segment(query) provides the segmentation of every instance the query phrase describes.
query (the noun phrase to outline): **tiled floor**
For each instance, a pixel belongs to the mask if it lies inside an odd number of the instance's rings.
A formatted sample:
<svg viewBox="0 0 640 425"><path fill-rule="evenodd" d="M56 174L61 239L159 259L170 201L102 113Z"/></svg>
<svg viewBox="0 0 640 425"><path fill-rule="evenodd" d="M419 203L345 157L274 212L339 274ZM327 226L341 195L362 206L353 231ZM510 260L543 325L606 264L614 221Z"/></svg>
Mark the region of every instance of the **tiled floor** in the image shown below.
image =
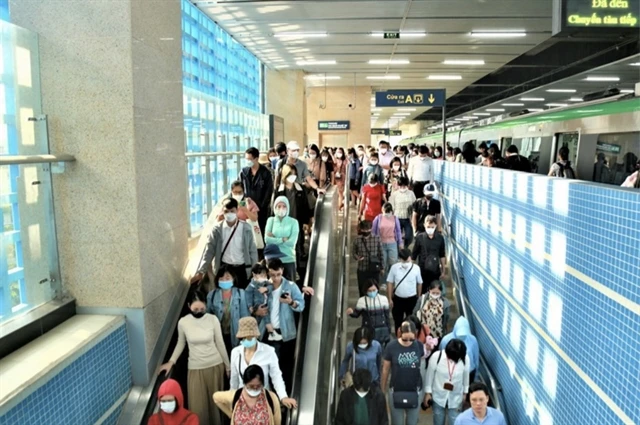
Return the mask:
<svg viewBox="0 0 640 425"><path fill-rule="evenodd" d="M347 306L354 307L359 295L357 285L356 270L356 263L350 260L349 267L349 276L345 290L347 294ZM453 295L453 291L451 281L447 278L447 296L451 304L451 311L449 323L447 329L450 331L459 315L457 306ZM361 324L361 319L357 319L347 318L346 327L346 341L350 341L355 331ZM432 416L432 411L430 408L427 412L420 410L420 416L419 425L430 425L433 423ZM355 214L351 214L351 234L354 238L357 234L357 218ZM351 242L349 240L349 251L350 253ZM450 272L446 274L450 277Z"/></svg>

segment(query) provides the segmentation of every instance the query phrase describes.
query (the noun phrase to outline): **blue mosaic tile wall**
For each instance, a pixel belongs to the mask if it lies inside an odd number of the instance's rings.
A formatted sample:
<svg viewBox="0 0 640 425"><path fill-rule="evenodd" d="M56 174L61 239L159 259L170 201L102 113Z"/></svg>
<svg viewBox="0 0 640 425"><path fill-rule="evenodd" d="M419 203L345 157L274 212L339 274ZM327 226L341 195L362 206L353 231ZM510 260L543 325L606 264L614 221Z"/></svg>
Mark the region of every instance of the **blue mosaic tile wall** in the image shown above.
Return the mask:
<svg viewBox="0 0 640 425"><path fill-rule="evenodd" d="M26 425L30 424L71 425L93 425L119 399L128 392L132 385L126 329L124 324L117 329L25 399L0 418L0 425ZM121 406L107 418L104 424L116 425Z"/></svg>
<svg viewBox="0 0 640 425"><path fill-rule="evenodd" d="M464 280L464 294L471 304L470 320L486 357L504 390L510 425L640 424L640 243L640 192L587 183L463 164L436 162L436 178L441 184L444 209L452 226L452 258Z"/></svg>

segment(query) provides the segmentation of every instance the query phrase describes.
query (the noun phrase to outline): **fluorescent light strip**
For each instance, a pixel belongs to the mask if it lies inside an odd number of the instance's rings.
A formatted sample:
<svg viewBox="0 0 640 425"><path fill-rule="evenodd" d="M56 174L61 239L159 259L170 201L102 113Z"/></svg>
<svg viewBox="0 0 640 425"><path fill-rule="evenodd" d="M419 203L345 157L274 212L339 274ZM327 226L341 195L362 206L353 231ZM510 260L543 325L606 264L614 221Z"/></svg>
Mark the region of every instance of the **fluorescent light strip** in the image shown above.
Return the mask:
<svg viewBox="0 0 640 425"><path fill-rule="evenodd" d="M399 108L396 110L401 111L416 111L416 108Z"/></svg>
<svg viewBox="0 0 640 425"><path fill-rule="evenodd" d="M426 78L429 80L443 80L441 81L448 80L461 80L463 76L457 75L430 75Z"/></svg>
<svg viewBox="0 0 640 425"><path fill-rule="evenodd" d="M394 75L387 75L383 76L367 76L366 79L371 80L400 80L401 78L400 76Z"/></svg>
<svg viewBox="0 0 640 425"><path fill-rule="evenodd" d="M620 81L620 77L604 76L588 76L585 80L585 81L596 82L615 82Z"/></svg>
<svg viewBox="0 0 640 425"><path fill-rule="evenodd" d="M394 117L403 116L409 116L412 114L410 113L394 113L393 115Z"/></svg>
<svg viewBox="0 0 640 425"><path fill-rule="evenodd" d="M524 106L524 104L522 103L503 103L502 106L509 107L515 107Z"/></svg>
<svg viewBox="0 0 640 425"><path fill-rule="evenodd" d="M492 114L488 113L484 113L481 112L477 113L473 113L473 115L482 116L489 116Z"/></svg>
<svg viewBox="0 0 640 425"><path fill-rule="evenodd" d="M568 100L571 102L581 102L584 100L581 98L575 98L573 97Z"/></svg>
<svg viewBox="0 0 640 425"><path fill-rule="evenodd" d="M464 60L452 59L448 59L443 61L444 66L445 65L485 65L485 61L483 60Z"/></svg>
<svg viewBox="0 0 640 425"><path fill-rule="evenodd" d="M548 89L547 92L554 93L574 93L577 91L574 89Z"/></svg>
<svg viewBox="0 0 640 425"><path fill-rule="evenodd" d="M525 37L527 32L522 31L472 31L470 34L471 37L484 38L510 38Z"/></svg>
<svg viewBox="0 0 640 425"><path fill-rule="evenodd" d="M465 116L461 119L470 120L480 119L478 118L480 117L473 116Z"/></svg>
<svg viewBox="0 0 640 425"><path fill-rule="evenodd" d="M560 103L547 103L546 106L553 107L564 107L568 106L568 104Z"/></svg>
<svg viewBox="0 0 640 425"><path fill-rule="evenodd" d="M309 80L338 80L342 78L339 76L334 76L316 75L308 75L304 77L304 79Z"/></svg>
<svg viewBox="0 0 640 425"><path fill-rule="evenodd" d="M368 64L375 65L401 65L410 64L410 61L405 59L395 59L391 60L377 59L373 59L368 61Z"/></svg>
<svg viewBox="0 0 640 425"><path fill-rule="evenodd" d="M323 60L315 61L317 60L313 60L311 61L299 61L296 63L298 66L313 65L335 65L337 61L333 60Z"/></svg>
<svg viewBox="0 0 640 425"><path fill-rule="evenodd" d="M289 68L289 65L276 65L275 68L278 69Z"/></svg>
<svg viewBox="0 0 640 425"><path fill-rule="evenodd" d="M506 109L496 108L489 108L491 109L486 109L486 111L491 112L504 112L505 110Z"/></svg>
<svg viewBox="0 0 640 425"><path fill-rule="evenodd" d="M638 62L629 64L631 66L635 66L640 67L640 62Z"/></svg>
<svg viewBox="0 0 640 425"><path fill-rule="evenodd" d="M533 112L540 112L544 111L544 109L538 108L528 108L528 111Z"/></svg>
<svg viewBox="0 0 640 425"><path fill-rule="evenodd" d="M524 98L520 98L519 100L527 102L527 101L536 102L541 102L545 100L544 98L526 97L522 97Z"/></svg>
<svg viewBox="0 0 640 425"><path fill-rule="evenodd" d="M293 37L306 38L318 38L327 37L328 34L325 32L281 32L276 34L275 32L274 37L279 38L289 38Z"/></svg>
<svg viewBox="0 0 640 425"><path fill-rule="evenodd" d="M635 90L627 89L623 89L625 90L620 90L620 93L628 94L631 93L635 93Z"/></svg>
<svg viewBox="0 0 640 425"><path fill-rule="evenodd" d="M426 32L414 31L400 31L399 34L400 34L400 38L413 38L422 37L426 36ZM381 38L383 37L385 32L376 31L369 34L373 37L377 37ZM396 32L394 31L386 31L389 32Z"/></svg>

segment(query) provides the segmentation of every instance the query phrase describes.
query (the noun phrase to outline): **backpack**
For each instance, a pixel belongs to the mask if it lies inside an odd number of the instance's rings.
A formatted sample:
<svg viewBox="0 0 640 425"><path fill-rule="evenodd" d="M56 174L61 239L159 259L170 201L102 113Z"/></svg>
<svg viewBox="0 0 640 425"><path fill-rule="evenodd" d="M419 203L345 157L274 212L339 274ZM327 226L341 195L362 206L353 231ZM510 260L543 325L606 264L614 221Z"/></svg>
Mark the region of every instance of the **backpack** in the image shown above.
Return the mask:
<svg viewBox="0 0 640 425"><path fill-rule="evenodd" d="M235 393L233 399L231 408L232 412L235 410L235 407L241 396L243 388L239 388ZM267 390L265 390L266 398L270 409L273 415L274 410L274 406L272 398L270 392Z"/></svg>
<svg viewBox="0 0 640 425"><path fill-rule="evenodd" d="M556 174L556 177L560 177L570 179L575 179L575 173L568 161L566 165L564 165L560 162L555 163L559 168L559 169Z"/></svg>

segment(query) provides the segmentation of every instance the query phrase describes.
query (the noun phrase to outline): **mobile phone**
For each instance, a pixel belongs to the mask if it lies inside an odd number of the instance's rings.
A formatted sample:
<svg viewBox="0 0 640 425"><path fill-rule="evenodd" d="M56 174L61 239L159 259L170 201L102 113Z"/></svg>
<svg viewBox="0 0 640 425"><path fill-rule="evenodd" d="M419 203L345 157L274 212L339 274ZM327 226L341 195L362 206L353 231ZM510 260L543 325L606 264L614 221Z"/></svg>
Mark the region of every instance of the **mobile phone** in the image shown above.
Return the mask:
<svg viewBox="0 0 640 425"><path fill-rule="evenodd" d="M285 299L289 296L289 293L285 293L287 292L283 293L280 296L280 298Z"/></svg>

